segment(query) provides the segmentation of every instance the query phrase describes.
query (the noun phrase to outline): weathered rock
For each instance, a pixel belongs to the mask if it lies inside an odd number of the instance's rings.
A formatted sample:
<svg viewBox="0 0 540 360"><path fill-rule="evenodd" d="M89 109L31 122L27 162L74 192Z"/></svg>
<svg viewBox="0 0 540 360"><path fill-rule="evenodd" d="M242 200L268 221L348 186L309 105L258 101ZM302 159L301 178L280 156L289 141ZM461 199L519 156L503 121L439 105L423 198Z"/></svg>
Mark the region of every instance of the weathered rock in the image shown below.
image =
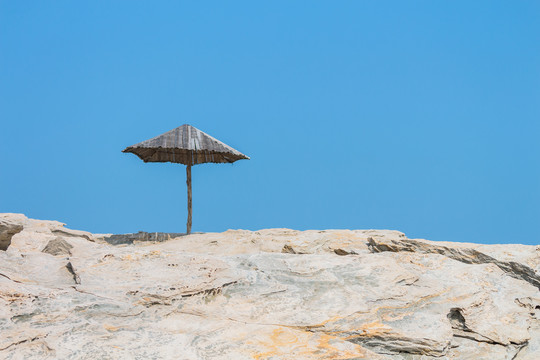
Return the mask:
<svg viewBox="0 0 540 360"><path fill-rule="evenodd" d="M94 236L90 233L85 231L75 230L69 229L62 226L61 228L51 229L52 233L56 235L67 237L81 237L86 239L90 241L95 241Z"/></svg>
<svg viewBox="0 0 540 360"><path fill-rule="evenodd" d="M49 241L48 243L42 251L44 253L45 253L53 255L71 255L71 251L70 250L74 247L71 245L65 240L59 237Z"/></svg>
<svg viewBox="0 0 540 360"><path fill-rule="evenodd" d="M11 243L12 237L23 230L23 226L21 223L22 217L24 218L24 216L17 216L19 214L0 214L0 250L3 251L7 250Z"/></svg>
<svg viewBox="0 0 540 360"><path fill-rule="evenodd" d="M32 220L20 215L17 221L24 229L12 237L12 245L0 256L0 358L54 359L59 358L89 358L279 359L537 359L540 348L540 298L537 281L540 264L540 250L535 246L446 243L407 239L404 234L393 231L359 230L297 231L285 229L273 229L257 231L232 230L219 234L196 234L164 240L160 238L114 246L92 234L65 229L61 223Z"/></svg>
<svg viewBox="0 0 540 360"><path fill-rule="evenodd" d="M141 231L133 234L120 234L116 235L112 234L103 237L102 240L112 245L131 244L144 241L151 242L158 242L167 241L171 239L177 237L185 235L181 233L166 233L156 232L150 233Z"/></svg>
<svg viewBox="0 0 540 360"><path fill-rule="evenodd" d="M455 245L451 247L435 244L431 242L405 239L395 240L382 239L377 241L370 237L367 244L371 251L376 252L390 251L391 252L407 252L440 254L459 261L469 264L478 264L493 263L509 275L526 281L539 288L540 288L540 275L532 268L524 264L514 261L502 261L492 257L487 254L477 250L471 244L467 247L462 244ZM535 250L540 251L537 247ZM534 266L538 266L537 262Z"/></svg>

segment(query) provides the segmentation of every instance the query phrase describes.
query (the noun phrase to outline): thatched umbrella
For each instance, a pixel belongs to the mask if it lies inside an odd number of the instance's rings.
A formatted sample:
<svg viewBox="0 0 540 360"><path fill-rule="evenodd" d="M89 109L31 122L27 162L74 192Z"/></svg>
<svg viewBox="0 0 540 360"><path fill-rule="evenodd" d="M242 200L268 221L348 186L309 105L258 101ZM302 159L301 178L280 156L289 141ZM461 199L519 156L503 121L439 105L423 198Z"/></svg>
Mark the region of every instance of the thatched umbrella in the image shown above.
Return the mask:
<svg viewBox="0 0 540 360"><path fill-rule="evenodd" d="M145 162L163 162L180 163L186 165L188 196L188 209L187 234L191 234L192 215L191 166L204 163L232 163L238 160L245 159L249 159L249 157L190 125L185 124L181 126L156 137L128 147L123 152L130 152L135 154Z"/></svg>

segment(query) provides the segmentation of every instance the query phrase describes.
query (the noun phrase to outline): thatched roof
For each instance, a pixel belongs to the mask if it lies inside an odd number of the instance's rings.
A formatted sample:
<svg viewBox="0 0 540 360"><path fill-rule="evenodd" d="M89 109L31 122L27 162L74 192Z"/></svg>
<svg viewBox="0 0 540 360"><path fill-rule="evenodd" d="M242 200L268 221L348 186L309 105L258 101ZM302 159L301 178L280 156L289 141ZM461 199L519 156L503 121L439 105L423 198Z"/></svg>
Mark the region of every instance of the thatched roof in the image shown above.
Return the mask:
<svg viewBox="0 0 540 360"><path fill-rule="evenodd" d="M249 159L249 157L190 125L185 124L181 126L156 137L128 147L122 151L134 153L145 162L164 162L181 163L187 165L193 165L210 162L215 163L232 163L241 159Z"/></svg>

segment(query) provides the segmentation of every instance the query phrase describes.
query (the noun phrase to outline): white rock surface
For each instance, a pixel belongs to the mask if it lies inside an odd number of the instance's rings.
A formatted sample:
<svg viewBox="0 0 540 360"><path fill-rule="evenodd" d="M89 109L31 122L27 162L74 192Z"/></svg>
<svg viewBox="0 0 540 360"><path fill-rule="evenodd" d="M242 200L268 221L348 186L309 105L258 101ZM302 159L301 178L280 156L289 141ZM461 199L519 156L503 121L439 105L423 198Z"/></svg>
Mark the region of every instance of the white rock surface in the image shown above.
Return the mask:
<svg viewBox="0 0 540 360"><path fill-rule="evenodd" d="M67 229L60 222L32 220L18 214L0 214L0 229L9 248L0 254L0 358L5 359L416 359L540 359L540 247L517 245L485 245L411 240L398 231L374 230L297 231L285 229L271 229L254 232L241 230L183 236L164 242L139 242L132 245L109 245L105 236Z"/></svg>

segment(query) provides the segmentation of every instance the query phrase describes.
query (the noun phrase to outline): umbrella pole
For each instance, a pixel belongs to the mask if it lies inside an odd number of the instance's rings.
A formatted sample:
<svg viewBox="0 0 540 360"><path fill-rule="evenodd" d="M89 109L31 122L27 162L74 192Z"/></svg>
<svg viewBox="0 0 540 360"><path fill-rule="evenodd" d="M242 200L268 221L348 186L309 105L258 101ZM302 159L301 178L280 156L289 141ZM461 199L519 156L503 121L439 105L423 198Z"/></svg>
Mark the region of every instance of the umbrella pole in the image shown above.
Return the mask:
<svg viewBox="0 0 540 360"><path fill-rule="evenodd" d="M186 180L188 192L188 211L187 228L187 232L188 236L191 232L192 222L192 196L191 175L191 165L187 165L186 168L187 182Z"/></svg>

